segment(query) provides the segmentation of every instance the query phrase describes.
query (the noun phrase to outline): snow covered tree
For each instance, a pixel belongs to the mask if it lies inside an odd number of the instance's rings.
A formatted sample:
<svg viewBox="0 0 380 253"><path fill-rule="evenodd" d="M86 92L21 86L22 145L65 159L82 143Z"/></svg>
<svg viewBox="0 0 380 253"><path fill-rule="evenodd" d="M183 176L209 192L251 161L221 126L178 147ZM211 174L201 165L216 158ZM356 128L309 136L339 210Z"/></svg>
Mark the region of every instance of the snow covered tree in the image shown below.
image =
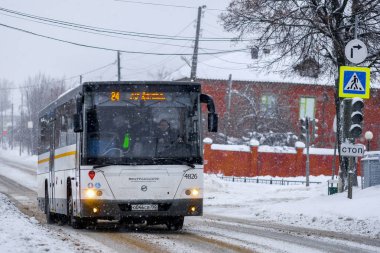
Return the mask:
<svg viewBox="0 0 380 253"><path fill-rule="evenodd" d="M316 62L320 72L335 80L336 89L338 92L338 68L348 64L344 51L346 43L354 38L354 30L355 16L358 21L357 37L368 46L368 57L362 65L371 67L373 72L379 72L380 66L380 5L378 0L285 0L281 1L267 0L232 0L228 7L227 12L221 15L221 19L226 30L239 33L239 37L250 38L253 46L263 49L270 49L272 56L270 61L265 61L261 67L278 67L287 72L295 71L294 67L308 59ZM341 158L342 178L347 179L347 168ZM339 115L339 109L340 100L336 91L335 98L336 114ZM338 130L342 127L338 116L337 126ZM338 131L338 148L342 142Z"/></svg>
<svg viewBox="0 0 380 253"><path fill-rule="evenodd" d="M256 89L255 85L247 84L238 89L232 90L231 99L231 113L228 119L224 119L227 121L226 132L231 136L236 137L242 140L256 136L258 134L263 137L267 136L264 144L264 137L262 140L261 144L274 145L287 144L285 136L283 139L284 134L293 131L287 112L289 110L288 106L282 103L275 95L269 94L259 94ZM277 138L278 137L285 140L282 141Z"/></svg>

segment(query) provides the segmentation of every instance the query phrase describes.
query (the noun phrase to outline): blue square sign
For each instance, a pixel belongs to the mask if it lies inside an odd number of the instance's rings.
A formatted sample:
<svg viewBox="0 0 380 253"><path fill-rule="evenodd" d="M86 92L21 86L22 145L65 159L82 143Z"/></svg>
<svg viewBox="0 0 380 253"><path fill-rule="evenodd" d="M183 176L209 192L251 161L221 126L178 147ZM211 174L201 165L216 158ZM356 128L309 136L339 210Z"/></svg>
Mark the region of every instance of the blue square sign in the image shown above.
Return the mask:
<svg viewBox="0 0 380 253"><path fill-rule="evenodd" d="M346 97L350 98L355 97L365 98L369 98L370 72L369 68L357 67L341 66L340 69L339 92L339 97Z"/></svg>

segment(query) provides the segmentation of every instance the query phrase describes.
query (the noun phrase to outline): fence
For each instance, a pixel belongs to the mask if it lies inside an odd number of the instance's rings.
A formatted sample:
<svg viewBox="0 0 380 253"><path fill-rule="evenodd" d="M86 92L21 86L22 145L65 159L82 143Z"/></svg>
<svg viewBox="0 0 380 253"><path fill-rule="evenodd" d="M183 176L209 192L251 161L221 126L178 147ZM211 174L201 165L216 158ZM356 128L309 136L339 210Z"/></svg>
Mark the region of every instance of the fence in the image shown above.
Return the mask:
<svg viewBox="0 0 380 253"><path fill-rule="evenodd" d="M288 177L305 176L306 156L306 152L305 148L301 146L296 148L286 147L279 147L259 146L257 142L252 142L250 146L242 145L228 145L212 144L212 139L206 138L204 148L204 169L206 173L224 174L224 176L245 177L271 176L274 177ZM310 175L318 176L319 175L332 175L332 170L335 164L335 175L338 175L339 165L339 159L337 155L334 160L334 150L330 149L310 148ZM360 175L360 164L358 164L358 175Z"/></svg>
<svg viewBox="0 0 380 253"><path fill-rule="evenodd" d="M294 180L274 179L269 179L251 178L243 177L225 176L217 176L223 180L235 182L254 183L270 184L281 185L293 185L306 184L306 181ZM317 182L309 181L310 184L321 184L321 182Z"/></svg>

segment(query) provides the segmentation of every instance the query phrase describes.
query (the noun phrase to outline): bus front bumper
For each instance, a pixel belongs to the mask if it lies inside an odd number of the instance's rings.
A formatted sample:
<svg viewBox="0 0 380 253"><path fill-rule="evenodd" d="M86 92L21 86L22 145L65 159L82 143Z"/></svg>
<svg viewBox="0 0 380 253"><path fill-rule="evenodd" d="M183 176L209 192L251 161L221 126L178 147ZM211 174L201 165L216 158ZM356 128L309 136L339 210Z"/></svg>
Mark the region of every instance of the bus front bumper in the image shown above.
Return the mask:
<svg viewBox="0 0 380 253"><path fill-rule="evenodd" d="M81 199L81 209L80 218L90 218L119 220L127 218L150 217L159 217L182 216L201 216L203 213L203 199L186 199L164 200L150 200L128 201L104 200L97 200Z"/></svg>

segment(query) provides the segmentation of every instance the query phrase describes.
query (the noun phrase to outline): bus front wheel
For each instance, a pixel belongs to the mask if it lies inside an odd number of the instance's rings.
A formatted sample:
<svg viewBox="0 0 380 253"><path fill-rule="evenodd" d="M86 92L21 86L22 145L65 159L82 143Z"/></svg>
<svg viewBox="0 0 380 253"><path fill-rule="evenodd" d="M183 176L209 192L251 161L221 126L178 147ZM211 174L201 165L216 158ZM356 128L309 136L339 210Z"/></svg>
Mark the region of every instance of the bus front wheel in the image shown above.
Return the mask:
<svg viewBox="0 0 380 253"><path fill-rule="evenodd" d="M168 219L167 224L166 223L168 229L172 231L177 231L182 229L183 228L184 220L184 216L181 216L177 217L172 217Z"/></svg>

